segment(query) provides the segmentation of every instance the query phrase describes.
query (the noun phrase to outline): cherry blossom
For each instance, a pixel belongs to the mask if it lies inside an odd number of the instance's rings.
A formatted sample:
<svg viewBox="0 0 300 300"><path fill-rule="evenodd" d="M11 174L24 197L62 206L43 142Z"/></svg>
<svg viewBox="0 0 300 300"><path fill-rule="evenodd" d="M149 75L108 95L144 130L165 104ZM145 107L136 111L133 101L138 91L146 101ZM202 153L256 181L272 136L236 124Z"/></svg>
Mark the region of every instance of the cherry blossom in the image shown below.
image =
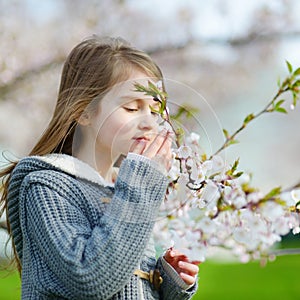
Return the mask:
<svg viewBox="0 0 300 300"><path fill-rule="evenodd" d="M200 140L197 134L191 133L186 139L184 145L173 151L173 164L169 173L170 184L154 230L154 237L163 249L174 246L188 255L191 259L204 261L215 249L226 249L239 258L242 263L254 259L258 259L269 255L271 247L276 243L280 241L282 236L292 231L295 235L300 232L299 214L293 210L300 197L299 189L288 192L281 192L276 189L266 195L257 189L250 187L251 175L237 171L235 166L229 165L221 156L217 155L202 161L197 150Z"/></svg>
<svg viewBox="0 0 300 300"><path fill-rule="evenodd" d="M242 124L232 135L224 128L225 142L214 154L209 157L202 151L200 135L194 132L187 133L173 124L166 103L166 94L150 83L148 87L137 84L136 90L151 95L161 103L160 113L162 120L162 124L175 134L176 146L173 150L172 166L168 174L170 183L154 229L154 238L162 250L174 246L188 255L191 260L204 260L214 249L225 249L239 258L241 262L247 262L253 259L268 258L273 257L271 249L285 235L289 233L298 234L300 230L300 183L285 190L280 187L276 187L266 193L251 185L251 175L239 170L239 159L229 162L220 154L224 149L236 142L235 137L252 121L263 114L272 112L287 113L286 109L282 106L285 100L279 98L284 93L288 91L292 92L294 108L298 99L300 80L300 67L294 71L291 65L287 62L290 75L280 84L278 92L263 110L255 114L249 114L244 120Z"/></svg>

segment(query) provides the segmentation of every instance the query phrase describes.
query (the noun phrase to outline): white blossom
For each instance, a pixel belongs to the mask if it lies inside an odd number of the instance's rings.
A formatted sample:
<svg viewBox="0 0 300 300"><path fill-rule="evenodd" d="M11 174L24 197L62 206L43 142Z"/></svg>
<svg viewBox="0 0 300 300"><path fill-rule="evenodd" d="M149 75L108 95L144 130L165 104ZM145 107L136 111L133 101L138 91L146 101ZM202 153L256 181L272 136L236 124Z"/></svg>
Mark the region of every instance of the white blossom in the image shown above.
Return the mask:
<svg viewBox="0 0 300 300"><path fill-rule="evenodd" d="M197 228L202 231L202 232L206 234L210 234L216 231L217 227L214 221L215 220L212 220L208 217L204 216L197 224Z"/></svg>
<svg viewBox="0 0 300 300"><path fill-rule="evenodd" d="M192 149L188 146L185 145L181 146L178 150L178 157L183 159L187 159L187 158L192 156Z"/></svg>
<svg viewBox="0 0 300 300"><path fill-rule="evenodd" d="M295 236L295 234L299 234L300 232L300 226L293 228L292 232Z"/></svg>
<svg viewBox="0 0 300 300"><path fill-rule="evenodd" d="M263 197L263 194L260 192L254 192L250 193L247 197L248 202L256 203L260 201L259 200Z"/></svg>
<svg viewBox="0 0 300 300"><path fill-rule="evenodd" d="M300 189L295 189L291 191L291 196L294 201L295 201L295 204L300 201Z"/></svg>
<svg viewBox="0 0 300 300"><path fill-rule="evenodd" d="M187 144L180 147L173 155L173 164L169 172L169 179L175 181L168 188L166 198L161 207L159 218L154 230L154 238L161 244L161 248L170 247L172 240L175 247L181 250L193 260L205 260L209 250L216 247L229 249L233 254L238 256L241 262L247 262L252 259L259 259L262 252L267 253L269 248L281 240L281 236L287 234L291 231L295 234L300 233L300 215L293 210L300 199L300 189L279 195L280 201L264 199L264 194L256 189L244 191L244 186L249 186L251 178L250 174L244 173L236 178L228 175L227 170L231 171L220 156L214 156L209 160L202 161L200 153L199 136L195 133L186 138Z"/></svg>
<svg viewBox="0 0 300 300"><path fill-rule="evenodd" d="M200 135L194 132L191 132L191 133L187 138L186 140L187 144L196 144L198 145L200 139Z"/></svg>
<svg viewBox="0 0 300 300"><path fill-rule="evenodd" d="M281 235L285 235L289 233L290 232L290 228L289 219L283 216L279 216L281 217L277 218L277 221L272 223L272 229L276 234Z"/></svg>
<svg viewBox="0 0 300 300"><path fill-rule="evenodd" d="M212 169L214 170L218 170L224 168L225 164L223 158L221 156L217 155L215 156L213 156L212 161Z"/></svg>
<svg viewBox="0 0 300 300"><path fill-rule="evenodd" d="M285 201L286 206L290 207L291 206L295 205L295 198L293 196L293 191L291 192L286 192L281 194L281 198L284 202Z"/></svg>
<svg viewBox="0 0 300 300"><path fill-rule="evenodd" d="M208 181L207 185L203 188L202 197L201 197L206 204L206 208L209 210L210 209L214 209L217 204L217 200L219 199L220 195L217 185L212 182L213 181Z"/></svg>
<svg viewBox="0 0 300 300"><path fill-rule="evenodd" d="M276 222L278 218L284 215L284 210L282 206L282 205L275 203L277 202L270 201L269 202L263 203L264 204L260 206L260 211L263 217L268 220L272 222Z"/></svg>

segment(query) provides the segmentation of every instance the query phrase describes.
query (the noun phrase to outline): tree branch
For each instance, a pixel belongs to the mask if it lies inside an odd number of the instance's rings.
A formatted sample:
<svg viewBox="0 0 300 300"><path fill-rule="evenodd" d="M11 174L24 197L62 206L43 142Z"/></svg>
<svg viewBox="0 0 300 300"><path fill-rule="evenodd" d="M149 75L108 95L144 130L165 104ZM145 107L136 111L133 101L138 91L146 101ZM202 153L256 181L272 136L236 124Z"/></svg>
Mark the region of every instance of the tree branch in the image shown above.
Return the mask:
<svg viewBox="0 0 300 300"><path fill-rule="evenodd" d="M300 253L300 248L285 248L287 249L282 249L274 250L268 253L271 255L279 256L288 255L299 255Z"/></svg>
<svg viewBox="0 0 300 300"><path fill-rule="evenodd" d="M200 44L227 44L231 45L235 47L243 46L254 42L256 43L260 43L272 41L278 41L278 39L283 39L285 40L294 38L300 36L300 30L293 31L289 31L285 32L283 31L264 33L255 32L251 32L247 35L234 38L222 38L192 39L188 39L185 41L176 45L165 45L153 48L146 50L147 53L151 54L155 54L163 52L174 51L180 50L185 48L190 45L199 43Z"/></svg>
<svg viewBox="0 0 300 300"><path fill-rule="evenodd" d="M13 90L16 85L20 83L26 79L49 70L54 67L63 63L65 59L65 57L63 56L59 56L50 61L47 62L34 67L30 69L24 71L18 74L8 82L2 85L0 85L0 95L1 99L0 100L3 100L8 93Z"/></svg>
<svg viewBox="0 0 300 300"><path fill-rule="evenodd" d="M227 44L231 45L235 47L243 46L253 42L257 43L281 39L289 39L294 38L300 36L300 31L296 30L295 31L281 32L271 32L262 34L257 32L253 32L241 37L234 38L230 39L222 38L200 39L199 40L191 38L181 43L175 44L162 45L157 47L145 49L145 51L151 55L155 54L159 54L164 52L177 51L184 49L190 45L199 43L200 44ZM8 93L13 90L15 86L30 77L48 70L55 66L63 63L66 57L62 56L58 56L52 60L45 63L24 71L16 75L13 79L6 83L0 86L0 95L2 101Z"/></svg>

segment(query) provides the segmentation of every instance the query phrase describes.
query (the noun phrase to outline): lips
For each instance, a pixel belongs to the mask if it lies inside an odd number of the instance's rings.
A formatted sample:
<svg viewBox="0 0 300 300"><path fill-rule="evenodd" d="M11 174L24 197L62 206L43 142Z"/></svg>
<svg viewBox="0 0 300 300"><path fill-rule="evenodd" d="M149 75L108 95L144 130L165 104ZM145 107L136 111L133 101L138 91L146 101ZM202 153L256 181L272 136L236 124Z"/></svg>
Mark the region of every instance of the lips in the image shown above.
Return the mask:
<svg viewBox="0 0 300 300"><path fill-rule="evenodd" d="M133 139L137 141L146 141L147 142L151 140L149 138L144 136L139 136L141 137L134 137Z"/></svg>

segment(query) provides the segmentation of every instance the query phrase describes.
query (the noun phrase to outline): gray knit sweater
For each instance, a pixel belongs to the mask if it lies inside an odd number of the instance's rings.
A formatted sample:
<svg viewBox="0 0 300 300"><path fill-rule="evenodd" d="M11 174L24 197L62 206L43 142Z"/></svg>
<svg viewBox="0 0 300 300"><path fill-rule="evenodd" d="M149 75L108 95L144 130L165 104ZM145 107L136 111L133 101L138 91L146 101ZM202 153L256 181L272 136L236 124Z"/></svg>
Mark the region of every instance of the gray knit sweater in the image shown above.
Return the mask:
<svg viewBox="0 0 300 300"><path fill-rule="evenodd" d="M17 252L22 264L22 299L157 299L190 299L195 292L197 285L185 291L171 272L166 269L166 263L161 257L156 261L154 248L151 242L151 234L157 212L165 193L168 182L166 177L147 159L138 159L133 155L122 162L115 185L108 185L95 170L73 157L62 155L52 155L44 157L28 157L21 160L15 168L9 185L8 204L8 215ZM149 272L150 269L159 268L163 279L159 292L153 289L148 281L132 274L136 268Z"/></svg>

